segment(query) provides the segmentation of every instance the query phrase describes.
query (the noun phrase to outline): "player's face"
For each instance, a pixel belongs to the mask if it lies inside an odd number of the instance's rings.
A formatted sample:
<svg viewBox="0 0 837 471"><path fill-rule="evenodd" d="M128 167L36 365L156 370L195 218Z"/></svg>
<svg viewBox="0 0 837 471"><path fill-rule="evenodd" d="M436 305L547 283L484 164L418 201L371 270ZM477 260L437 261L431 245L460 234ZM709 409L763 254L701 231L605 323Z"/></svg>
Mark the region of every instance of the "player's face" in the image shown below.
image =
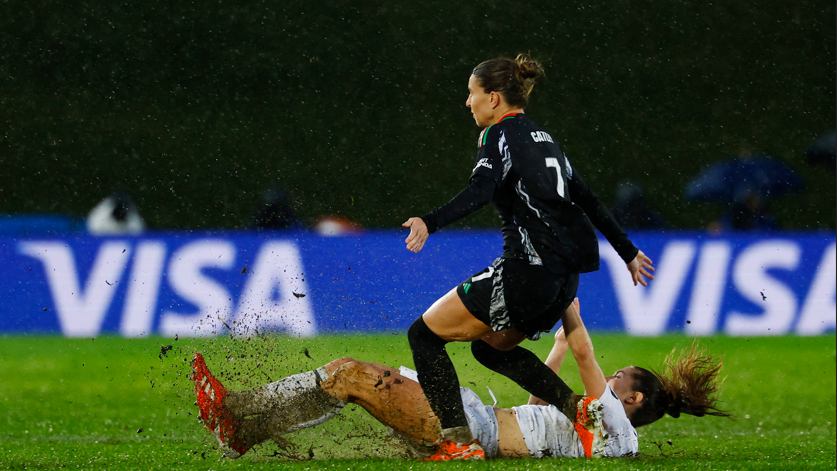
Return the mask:
<svg viewBox="0 0 837 471"><path fill-rule="evenodd" d="M626 396L629 396L633 390L634 380L633 376L634 372L634 367L626 367L615 372L613 376L609 376L605 378L607 383L620 399Z"/></svg>
<svg viewBox="0 0 837 471"><path fill-rule="evenodd" d="M476 123L479 127L486 127L494 123L494 109L491 103L491 94L486 92L481 85L479 80L475 75L471 75L468 83L469 95L465 105L470 108Z"/></svg>

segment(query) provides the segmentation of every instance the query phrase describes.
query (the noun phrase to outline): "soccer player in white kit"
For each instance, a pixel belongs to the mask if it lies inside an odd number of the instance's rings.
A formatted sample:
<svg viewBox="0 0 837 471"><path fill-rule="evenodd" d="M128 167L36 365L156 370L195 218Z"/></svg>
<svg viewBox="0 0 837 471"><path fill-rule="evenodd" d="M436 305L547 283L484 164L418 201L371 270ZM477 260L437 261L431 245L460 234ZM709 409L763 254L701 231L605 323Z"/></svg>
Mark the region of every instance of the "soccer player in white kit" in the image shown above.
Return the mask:
<svg viewBox="0 0 837 471"><path fill-rule="evenodd" d="M638 450L636 427L656 421L666 413L678 418L680 414L730 416L716 405L717 378L722 363L698 351L695 344L675 357L674 352L666 358L666 368L662 374L632 366L621 369L612 376L605 377L595 358L592 343L580 316L577 298L564 315L563 326L555 336L556 342L545 363L557 373L568 348L575 357L587 396L579 397L576 417L568 417L554 406L532 397L527 405L509 408L484 405L476 394L465 388L460 388L468 424L488 458L513 457L615 457L634 455ZM301 429L318 425L333 417L348 403L356 403L429 457L441 434L441 427L411 370L398 369L348 358L337 359L313 371L297 374L249 391L228 391L210 372L202 356L196 353L192 365L197 401L204 426L214 433L226 457L237 458L258 444Z"/></svg>

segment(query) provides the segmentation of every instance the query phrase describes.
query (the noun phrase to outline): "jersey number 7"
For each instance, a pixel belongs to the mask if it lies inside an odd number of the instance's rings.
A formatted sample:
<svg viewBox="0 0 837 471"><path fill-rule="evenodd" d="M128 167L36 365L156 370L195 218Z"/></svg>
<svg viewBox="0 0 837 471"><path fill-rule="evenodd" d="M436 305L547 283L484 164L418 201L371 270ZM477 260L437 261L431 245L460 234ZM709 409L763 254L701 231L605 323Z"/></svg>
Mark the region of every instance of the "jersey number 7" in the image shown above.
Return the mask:
<svg viewBox="0 0 837 471"><path fill-rule="evenodd" d="M552 167L556 169L557 175L557 192L559 196L564 197L564 181L562 175L560 166L557 158L550 157L545 159L547 167Z"/></svg>

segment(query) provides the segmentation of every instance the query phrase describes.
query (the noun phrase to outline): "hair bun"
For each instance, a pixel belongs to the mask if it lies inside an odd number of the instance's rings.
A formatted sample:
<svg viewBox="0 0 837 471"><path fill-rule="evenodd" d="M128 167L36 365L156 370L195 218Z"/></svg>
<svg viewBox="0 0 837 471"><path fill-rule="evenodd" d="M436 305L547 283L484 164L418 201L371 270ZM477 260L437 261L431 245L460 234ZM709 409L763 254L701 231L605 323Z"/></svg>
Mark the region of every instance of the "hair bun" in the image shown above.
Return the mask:
<svg viewBox="0 0 837 471"><path fill-rule="evenodd" d="M537 77L543 73L543 69L540 63L523 54L519 54L515 60L519 68L519 77L521 80L532 79Z"/></svg>

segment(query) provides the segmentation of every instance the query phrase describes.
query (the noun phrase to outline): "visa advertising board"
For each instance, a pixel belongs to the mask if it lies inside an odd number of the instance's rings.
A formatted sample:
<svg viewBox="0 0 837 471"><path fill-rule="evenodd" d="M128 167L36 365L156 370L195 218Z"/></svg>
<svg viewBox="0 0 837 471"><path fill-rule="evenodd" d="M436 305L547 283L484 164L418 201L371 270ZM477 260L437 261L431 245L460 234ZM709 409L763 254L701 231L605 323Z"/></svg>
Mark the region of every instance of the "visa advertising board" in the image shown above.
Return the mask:
<svg viewBox="0 0 837 471"><path fill-rule="evenodd" d="M352 237L324 237L306 232L208 232L150 233L141 237L110 237L0 238L0 334L56 334L78 338L110 333L130 337L155 335L187 337L275 331L297 336L346 331L402 331L439 297L472 274L488 266L502 251L502 237L495 231L452 231L434 234L419 255L406 251L403 231L374 231ZM581 275L579 292L584 320L590 330L619 331L645 337L674 331L702 337L719 333L738 336L832 334L835 329L835 299L837 271L834 233L780 233L718 237L697 233L631 233L632 239L654 262L656 279L646 288L633 286L624 263L602 237L600 271Z"/></svg>

